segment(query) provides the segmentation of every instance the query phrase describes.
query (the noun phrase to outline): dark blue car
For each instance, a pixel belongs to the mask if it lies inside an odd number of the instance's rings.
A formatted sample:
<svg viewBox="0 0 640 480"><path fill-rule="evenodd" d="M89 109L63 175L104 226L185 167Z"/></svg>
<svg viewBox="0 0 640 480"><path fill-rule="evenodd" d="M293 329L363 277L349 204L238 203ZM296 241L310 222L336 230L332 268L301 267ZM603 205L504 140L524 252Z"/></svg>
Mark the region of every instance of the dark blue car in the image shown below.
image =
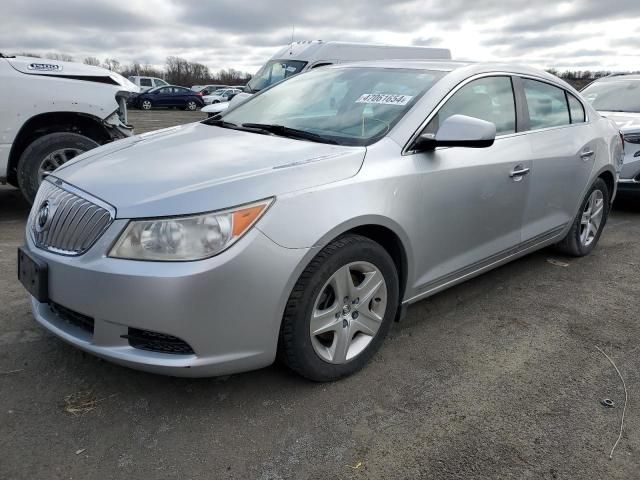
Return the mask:
<svg viewBox="0 0 640 480"><path fill-rule="evenodd" d="M162 86L151 89L132 98L130 102L133 107L149 110L153 108L167 108L176 107L193 111L204 106L204 104L201 93L193 91L187 88L178 86Z"/></svg>

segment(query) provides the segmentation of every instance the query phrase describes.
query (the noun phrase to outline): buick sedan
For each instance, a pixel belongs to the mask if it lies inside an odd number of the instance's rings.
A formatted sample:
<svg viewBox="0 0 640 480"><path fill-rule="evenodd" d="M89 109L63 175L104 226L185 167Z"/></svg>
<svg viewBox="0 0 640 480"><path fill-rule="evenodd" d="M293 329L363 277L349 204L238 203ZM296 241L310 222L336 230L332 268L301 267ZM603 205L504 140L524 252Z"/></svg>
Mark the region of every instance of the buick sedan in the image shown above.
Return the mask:
<svg viewBox="0 0 640 480"><path fill-rule="evenodd" d="M574 89L554 76L533 69L504 65L411 61L386 61L327 67L292 77L211 119L121 140L83 154L50 174L40 187L27 226L26 245L19 250L19 278L30 294L34 318L53 334L83 350L125 366L175 376L213 376L256 369L271 364L277 357L297 373L316 381L335 380L360 370L381 346L394 321L402 318L407 306L472 277L551 244L569 255L585 256L595 249L606 222L623 156L620 133L613 122L600 116Z"/></svg>

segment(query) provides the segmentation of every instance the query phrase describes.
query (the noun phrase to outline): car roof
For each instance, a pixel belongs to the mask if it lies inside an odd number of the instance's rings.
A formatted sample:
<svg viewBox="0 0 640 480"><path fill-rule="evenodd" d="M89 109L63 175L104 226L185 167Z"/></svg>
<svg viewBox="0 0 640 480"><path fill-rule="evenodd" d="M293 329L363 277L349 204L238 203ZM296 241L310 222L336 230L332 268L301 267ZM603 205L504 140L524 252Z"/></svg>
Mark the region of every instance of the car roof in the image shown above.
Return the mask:
<svg viewBox="0 0 640 480"><path fill-rule="evenodd" d="M597 82L609 81L624 80L640 80L640 74L613 74L615 75L610 75L605 77L601 77L601 78L594 80Z"/></svg>
<svg viewBox="0 0 640 480"><path fill-rule="evenodd" d="M575 90L570 85L558 77L542 70L518 64L514 64L494 62L482 62L439 60L397 60L386 60L364 61L349 63L336 64L322 68L351 68L356 67L412 69L438 71L448 73L458 72L465 77L487 73L505 73L510 74L536 77L556 84L570 90Z"/></svg>

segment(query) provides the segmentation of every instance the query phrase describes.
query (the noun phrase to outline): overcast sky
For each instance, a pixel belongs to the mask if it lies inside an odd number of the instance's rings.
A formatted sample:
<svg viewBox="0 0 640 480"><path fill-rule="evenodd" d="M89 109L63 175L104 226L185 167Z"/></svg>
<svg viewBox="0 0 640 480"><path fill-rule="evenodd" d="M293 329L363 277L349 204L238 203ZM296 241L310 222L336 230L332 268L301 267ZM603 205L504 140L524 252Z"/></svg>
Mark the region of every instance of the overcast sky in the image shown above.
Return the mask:
<svg viewBox="0 0 640 480"><path fill-rule="evenodd" d="M197 2L174 0L2 0L0 23L0 52L68 53L80 62L85 56L113 57L124 63L136 62L162 65L166 56L175 55L203 63L214 70L230 67L254 73L278 47L289 43L294 23L296 40L321 39L404 45L425 45L451 48L454 58L493 61L515 61L545 68L573 69L640 70L640 0L379 0L318 1L294 0L201 0Z"/></svg>

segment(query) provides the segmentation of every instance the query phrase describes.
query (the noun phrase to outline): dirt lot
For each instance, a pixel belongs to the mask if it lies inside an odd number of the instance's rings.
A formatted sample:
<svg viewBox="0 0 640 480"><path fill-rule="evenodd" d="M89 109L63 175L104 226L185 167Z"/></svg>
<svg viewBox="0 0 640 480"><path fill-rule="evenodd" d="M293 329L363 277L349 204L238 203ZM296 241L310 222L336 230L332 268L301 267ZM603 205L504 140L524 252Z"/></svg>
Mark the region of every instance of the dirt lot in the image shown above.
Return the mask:
<svg viewBox="0 0 640 480"><path fill-rule="evenodd" d="M405 321L396 326L372 364L358 375L333 384L312 384L277 366L250 373L215 379L174 379L128 370L86 355L44 332L31 318L27 296L15 277L16 247L22 243L27 207L16 190L0 187L0 479L203 478L392 479L635 479L640 478L640 328L638 309L640 279L640 202L625 202L614 210L600 243L592 255L582 259L563 258L546 249L412 306ZM629 395L625 432L612 460L607 457L618 434L624 394L619 377L596 345L611 353L626 381ZM612 398L615 408L604 408L599 401ZM565 262L568 266L551 265L550 258Z"/></svg>

